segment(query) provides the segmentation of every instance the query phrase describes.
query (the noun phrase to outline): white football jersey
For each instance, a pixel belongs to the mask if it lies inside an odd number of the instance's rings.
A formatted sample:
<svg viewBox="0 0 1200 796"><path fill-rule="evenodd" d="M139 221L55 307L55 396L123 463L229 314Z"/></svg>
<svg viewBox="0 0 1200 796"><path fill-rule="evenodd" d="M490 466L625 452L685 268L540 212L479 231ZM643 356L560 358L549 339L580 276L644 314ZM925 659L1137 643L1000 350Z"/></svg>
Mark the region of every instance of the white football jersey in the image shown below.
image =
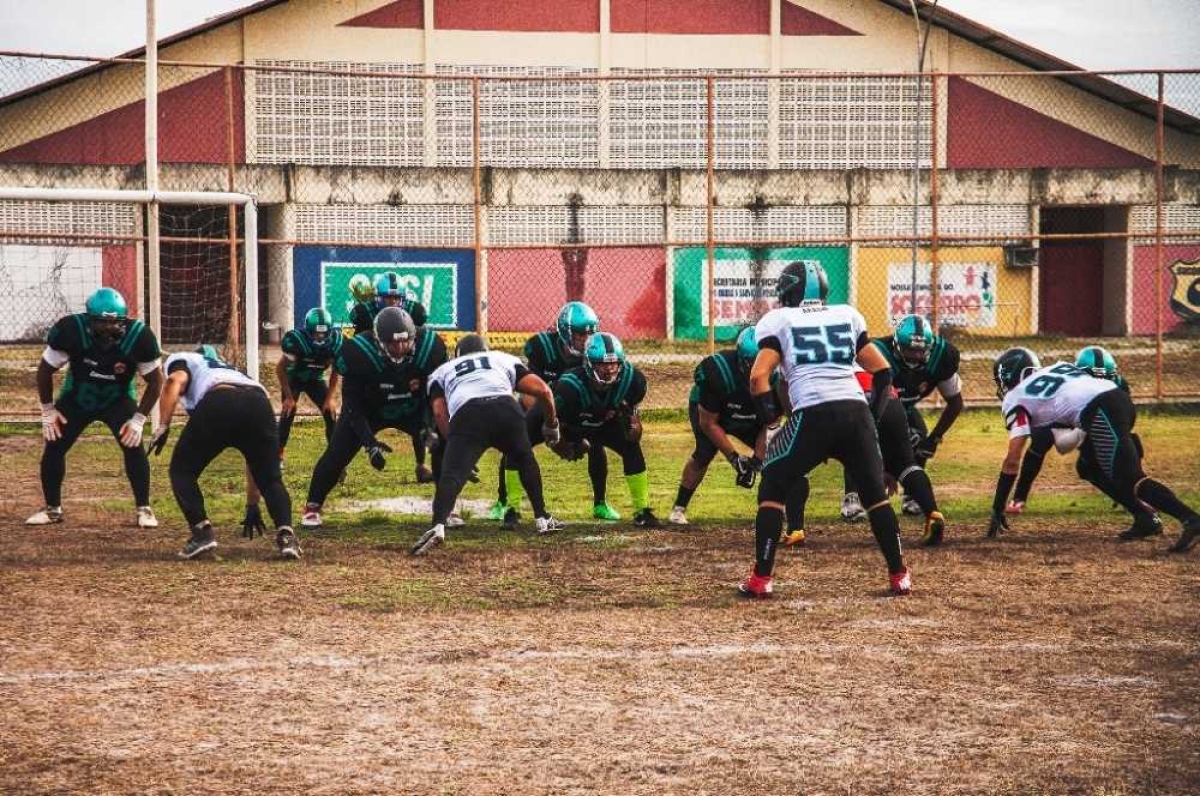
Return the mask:
<svg viewBox="0 0 1200 796"><path fill-rule="evenodd" d="M1081 414L1097 395L1118 388L1114 382L1093 377L1085 371L1068 362L1059 362L1033 372L1005 395L1002 405L1003 416L1011 438L1029 435L1033 428L1049 427L1062 428L1079 428Z"/></svg>
<svg viewBox="0 0 1200 796"><path fill-rule="evenodd" d="M493 396L511 395L517 382L524 375L529 372L525 365L516 357L501 351L485 351L451 359L436 369L429 378L429 387L438 384L445 395L451 419L459 408L472 399Z"/></svg>
<svg viewBox="0 0 1200 796"><path fill-rule="evenodd" d="M188 352L172 354L166 361L165 369L168 376L176 369L182 367L187 370L189 377L188 386L180 398L187 412L191 413L207 393L215 386L229 383L256 387L266 393L265 387L227 363L214 359L209 359L198 353Z"/></svg>
<svg viewBox="0 0 1200 796"><path fill-rule="evenodd" d="M810 305L792 308L779 308L769 311L758 323L754 332L758 343L772 336L779 340L782 351L781 367L787 382L791 404L795 410L831 401L850 400L865 402L866 398L855 376L855 363L860 342L866 343L866 323L860 312L847 305Z"/></svg>

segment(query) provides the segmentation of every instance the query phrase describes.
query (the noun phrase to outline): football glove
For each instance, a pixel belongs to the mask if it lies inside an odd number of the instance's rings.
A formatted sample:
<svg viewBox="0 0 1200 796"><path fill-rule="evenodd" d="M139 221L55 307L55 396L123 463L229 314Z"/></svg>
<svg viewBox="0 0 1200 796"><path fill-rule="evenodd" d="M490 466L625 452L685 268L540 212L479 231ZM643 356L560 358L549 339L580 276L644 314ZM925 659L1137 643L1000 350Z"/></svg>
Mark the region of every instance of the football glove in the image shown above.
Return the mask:
<svg viewBox="0 0 1200 796"><path fill-rule="evenodd" d="M584 457L590 449L590 443L585 439L573 441L564 438L555 446L551 448L557 455L567 461L576 461Z"/></svg>
<svg viewBox="0 0 1200 796"><path fill-rule="evenodd" d="M748 489L752 487L756 478L759 468L756 464L756 459L750 456L733 454L728 460L735 471L735 484L740 487Z"/></svg>
<svg viewBox="0 0 1200 796"><path fill-rule="evenodd" d="M993 512L991 517L987 534L988 538L997 538L1001 532L1010 530L1007 518L1003 512Z"/></svg>
<svg viewBox="0 0 1200 796"><path fill-rule="evenodd" d="M916 446L915 452L917 456L927 459L933 458L939 445L942 440L941 436L931 436L927 437Z"/></svg>
<svg viewBox="0 0 1200 796"><path fill-rule="evenodd" d="M627 441L636 442L640 440L642 433L642 426L638 409L634 406L624 406L621 410L619 415L624 437Z"/></svg>
<svg viewBox="0 0 1200 796"><path fill-rule="evenodd" d="M121 445L130 449L140 447L143 436L143 428L147 419L145 415L139 412L135 412L133 416L121 426L119 438Z"/></svg>
<svg viewBox="0 0 1200 796"><path fill-rule="evenodd" d="M246 505L245 515L241 522L242 534L243 538L252 539L259 535L264 535L266 531L266 526L262 516L261 510L258 504Z"/></svg>
<svg viewBox="0 0 1200 796"><path fill-rule="evenodd" d="M542 436L547 445L552 447L559 444L561 440L561 428L560 424L557 420L552 424L548 421L542 424Z"/></svg>
<svg viewBox="0 0 1200 796"><path fill-rule="evenodd" d="M149 451L158 456L162 451L165 446L170 435L170 425L166 424L160 426L152 435L149 447Z"/></svg>
<svg viewBox="0 0 1200 796"><path fill-rule="evenodd" d="M54 442L61 438L67 419L57 409L54 403L41 404L42 426L44 439L49 442Z"/></svg>
<svg viewBox="0 0 1200 796"><path fill-rule="evenodd" d="M386 460L383 453L391 453L392 449L385 443L377 440L367 448L367 454L371 466L378 471L382 471L386 465Z"/></svg>

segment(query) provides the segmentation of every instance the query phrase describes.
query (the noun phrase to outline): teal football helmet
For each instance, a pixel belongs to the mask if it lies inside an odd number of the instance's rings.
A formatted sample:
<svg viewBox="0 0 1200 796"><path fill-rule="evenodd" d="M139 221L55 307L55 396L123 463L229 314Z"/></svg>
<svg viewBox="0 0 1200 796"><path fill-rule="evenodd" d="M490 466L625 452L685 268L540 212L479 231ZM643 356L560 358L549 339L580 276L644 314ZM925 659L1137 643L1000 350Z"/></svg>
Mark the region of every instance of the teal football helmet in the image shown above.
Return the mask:
<svg viewBox="0 0 1200 796"><path fill-rule="evenodd" d="M107 349L117 344L124 335L128 314L127 303L120 292L110 287L102 287L91 294L86 300L85 309L93 337L100 348Z"/></svg>
<svg viewBox="0 0 1200 796"><path fill-rule="evenodd" d="M206 359L218 363L224 363L223 358L217 348L210 344L201 344L193 351Z"/></svg>
<svg viewBox="0 0 1200 796"><path fill-rule="evenodd" d="M556 326L559 341L566 351L577 356L582 355L590 337L599 331L600 323L597 315L589 305L578 301L572 301L563 306L558 315Z"/></svg>
<svg viewBox="0 0 1200 796"><path fill-rule="evenodd" d="M1076 354L1075 366L1086 371L1094 377L1112 380L1117 376L1117 365L1113 356L1104 348L1100 346L1089 346L1082 349Z"/></svg>
<svg viewBox="0 0 1200 796"><path fill-rule="evenodd" d="M759 350L754 327L749 327L742 330L736 338L736 349L738 364L744 374L749 374Z"/></svg>
<svg viewBox="0 0 1200 796"><path fill-rule="evenodd" d="M775 287L777 298L784 307L797 307L803 304L823 304L827 300L829 289L827 275L822 265L813 261L795 261L785 267L778 278Z"/></svg>
<svg viewBox="0 0 1200 796"><path fill-rule="evenodd" d="M923 316L913 314L903 317L896 326L893 342L894 352L904 364L914 367L919 367L927 362L929 354L929 350L934 343L935 335L929 323Z"/></svg>
<svg viewBox="0 0 1200 796"><path fill-rule="evenodd" d="M349 289L355 301L362 303L368 302L374 299L375 295L375 288L370 278L364 274L356 274L349 280Z"/></svg>
<svg viewBox="0 0 1200 796"><path fill-rule="evenodd" d="M378 307L399 306L405 296L405 290L401 284L399 275L393 271L388 271L376 277L374 281L374 299Z"/></svg>
<svg viewBox="0 0 1200 796"><path fill-rule="evenodd" d="M1003 399L1006 393L1018 386L1029 374L1041 367L1040 360L1036 354L1028 348L1020 347L1015 347L1007 350L998 356L993 365L993 377L996 384L998 397Z"/></svg>
<svg viewBox="0 0 1200 796"><path fill-rule="evenodd" d="M332 317L328 311L321 307L314 307L307 312L304 321L304 329L310 339L319 344L327 340L333 328Z"/></svg>
<svg viewBox="0 0 1200 796"><path fill-rule="evenodd" d="M617 337L609 333L597 333L588 338L585 348L585 368L594 383L603 390L616 383L625 365L626 357L623 346Z"/></svg>

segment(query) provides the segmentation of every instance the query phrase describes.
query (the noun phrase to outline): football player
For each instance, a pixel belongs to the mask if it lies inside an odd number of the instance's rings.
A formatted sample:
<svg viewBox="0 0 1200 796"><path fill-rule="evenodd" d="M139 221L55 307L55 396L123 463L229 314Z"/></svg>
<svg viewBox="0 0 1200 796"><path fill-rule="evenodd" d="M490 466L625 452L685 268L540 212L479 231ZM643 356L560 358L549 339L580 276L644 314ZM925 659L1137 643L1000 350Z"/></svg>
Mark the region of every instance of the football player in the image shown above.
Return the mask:
<svg viewBox="0 0 1200 796"><path fill-rule="evenodd" d="M62 522L63 516L61 493L65 472L65 456L83 431L95 420L105 423L122 448L125 472L133 491L138 528L153 528L159 525L150 504L150 473L147 455L141 444L144 424L159 395L163 382L159 344L153 332L142 321L129 318L125 299L117 290L104 286L87 298L84 312L63 317L50 329L36 376L45 444L39 468L45 507L25 520L30 526ZM70 366L57 398L53 394L53 374L65 366ZM141 376L146 385L139 402L133 402L135 376Z"/></svg>
<svg viewBox="0 0 1200 796"><path fill-rule="evenodd" d="M222 360L212 346L203 346L195 352L172 354L166 361L167 380L159 404L159 426L152 439L151 448L158 456L167 442L176 405L181 401L190 416L171 455L169 474L174 496L192 532L179 557L190 560L217 547L216 534L208 517L198 481L205 469L221 452L232 447L243 455L248 473L248 506L243 528L248 537L263 527L256 501L260 490L276 528L275 544L284 559L299 559L302 553L292 527L292 504L281 475L277 422L265 387Z"/></svg>
<svg viewBox="0 0 1200 796"><path fill-rule="evenodd" d="M904 408L917 466L924 468L963 409L962 387L959 375L960 353L952 343L935 334L929 323L921 315L909 315L900 320L893 335L874 340L873 344L886 359L893 373L893 382ZM932 432L928 431L918 403L936 389L947 404ZM843 500L842 517L848 520L862 519L862 504L857 493L848 491ZM925 513L919 501L907 493L902 501L902 512L913 516Z"/></svg>
<svg viewBox="0 0 1200 796"><path fill-rule="evenodd" d="M433 503L432 527L422 535L410 551L412 555L421 555L444 542L448 516L478 460L489 447L497 448L519 474L532 504L537 534L549 534L566 526L547 512L544 503L541 475L526 429L525 415L513 394L514 390L537 400L544 421L540 432L547 439L556 443L560 433L552 393L544 381L534 374L515 356L489 350L485 338L469 333L460 339L455 350L455 358L438 367L428 379L432 411L440 439L444 441L445 453Z"/></svg>
<svg viewBox="0 0 1200 796"><path fill-rule="evenodd" d="M371 466L382 471L391 448L375 436L383 428L393 428L412 435L421 433L428 412L426 389L428 376L446 360L445 344L437 333L427 327L418 330L407 312L397 307L386 307L376 315L372 333L355 335L344 343L334 365L342 378L342 411L336 423L332 439L314 469L301 522L303 527L318 527L322 524L321 507L343 471L361 449L366 451ZM434 449L434 471L440 468L440 449Z"/></svg>
<svg viewBox="0 0 1200 796"><path fill-rule="evenodd" d="M759 350L753 328L745 328L738 334L734 348L719 351L703 359L694 371L694 384L689 396L688 415L695 443L694 450L684 466L674 506L668 518L671 524L687 525L686 509L715 455L720 452L733 468L737 485L750 489L761 466L766 442L766 426L759 420L750 392L749 373ZM789 492L787 516L788 528L783 537L785 545L799 544L804 541L802 502L799 507ZM739 440L753 452L749 455L739 453L730 438ZM771 382L773 387L779 383L778 373L772 375Z"/></svg>
<svg viewBox="0 0 1200 796"><path fill-rule="evenodd" d="M1082 444L1084 433L1081 429L1056 429L1047 427L1033 430L1030 435L1030 446L1023 456L1019 475L1012 497L1004 512L1012 516L1024 512L1032 484L1040 472L1046 453L1053 447L1063 455L1069 454ZM1095 377L1110 380L1126 393L1130 393L1129 383L1118 373L1116 361L1107 350L1099 346L1088 346L1077 352L1075 364ZM1161 534L1162 522L1155 512L1149 510L1139 501L1136 505L1132 527L1118 534L1120 539L1131 540ZM1142 458L1141 440L1135 432L1130 435Z"/></svg>
<svg viewBox="0 0 1200 796"><path fill-rule="evenodd" d="M279 424L280 449L279 456L283 458L296 412L299 395L306 395L321 410L327 443L331 440L335 421L334 397L340 378L331 364L340 352L343 341L341 331L333 326L331 315L324 308L314 307L307 312L302 327L288 331L281 342L282 354L276 366L276 373L279 380L282 402ZM325 382L325 369L331 369L329 384Z"/></svg>
<svg viewBox="0 0 1200 796"><path fill-rule="evenodd" d="M820 263L799 260L785 267L776 282L776 293L782 307L767 312L755 327L756 338L760 349L750 374L751 391L763 424L777 425L781 413L769 380L777 367L782 367L792 411L789 421L769 442L759 485L759 507L755 522L755 563L749 577L738 587L740 597L765 598L772 595L774 560L782 529L785 498L797 480L828 458L835 458L849 469L866 506L873 533L888 565L890 592L898 595L909 594L913 580L903 558L897 517L886 495L876 424L889 400L893 372L880 350L870 344L863 315L848 305L826 305L829 281ZM855 376L854 362L873 374L872 393L868 401Z"/></svg>
<svg viewBox="0 0 1200 796"><path fill-rule="evenodd" d="M994 537L1009 527L1004 510L1014 483L1025 445L1034 430L1042 428L1080 429L1085 432L1076 466L1078 475L1135 515L1139 501L1182 522L1183 533L1171 552L1186 552L1200 535L1200 516L1177 498L1169 488L1144 474L1140 449L1131 436L1137 413L1131 398L1112 381L1095 377L1073 363L1062 362L1043 368L1035 353L1025 348L1011 348L994 361L993 373L1010 442L996 486L988 535Z"/></svg>
<svg viewBox="0 0 1200 796"><path fill-rule="evenodd" d="M600 329L600 321L591 307L582 302L572 301L560 308L554 327L531 336L524 345L524 354L530 371L552 386L565 372L583 365L583 351L589 337ZM516 521L520 514L507 518L508 510L519 512L522 495L520 481L507 471L502 460L500 472L500 485L498 499L488 516L492 519L506 519L510 524ZM598 446L588 450L588 471L593 484L607 482L607 459L604 448ZM593 505L593 518L616 522L621 517L606 501Z"/></svg>
<svg viewBox="0 0 1200 796"><path fill-rule="evenodd" d="M558 418L562 424L561 440L550 447L562 458L572 461L581 458L594 448L610 448L621 457L626 481L634 509L633 524L642 527L659 527L659 520L649 506L649 482L645 459L640 442L642 435L639 406L647 394L647 382L642 372L627 360L621 342L613 334L598 332L589 338L585 347L583 366L568 370L553 386ZM541 430L544 424L541 410L535 407L527 415L527 428L533 445L544 441ZM594 506L606 504L606 482L592 479Z"/></svg>

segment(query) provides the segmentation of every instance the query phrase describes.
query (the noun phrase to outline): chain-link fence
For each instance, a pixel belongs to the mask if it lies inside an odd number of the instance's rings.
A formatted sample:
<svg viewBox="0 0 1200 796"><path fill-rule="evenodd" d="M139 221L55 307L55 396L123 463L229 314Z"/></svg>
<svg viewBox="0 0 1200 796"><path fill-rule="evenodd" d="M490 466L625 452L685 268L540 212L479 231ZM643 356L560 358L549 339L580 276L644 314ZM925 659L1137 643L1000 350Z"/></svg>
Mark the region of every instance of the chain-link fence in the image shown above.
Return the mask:
<svg viewBox="0 0 1200 796"><path fill-rule="evenodd" d="M1197 397L1200 322L1200 72L927 74L713 73L508 67L438 67L431 76L415 65L272 60L237 66L159 65L159 187L165 190L249 192L260 206L260 308L264 347L318 304L348 320L350 278L394 269L429 311L429 323L445 331L485 329L495 345L518 352L528 335L550 326L562 302L587 301L650 377L652 406L682 406L696 361L771 307L774 277L797 258L820 261L830 276L831 300L852 302L880 336L903 314L921 312L961 349L967 398L991 401L990 359L1011 343L1029 344L1048 357L1070 357L1086 343L1109 346L1140 399ZM0 57L0 186L140 188L146 184L142 63ZM0 367L5 384L30 385L44 328L104 281L134 292L139 312L147 307L147 210L0 202ZM245 338L239 214L228 207L160 208L161 333L167 344L222 342L236 355ZM5 391L6 414L29 403Z"/></svg>

